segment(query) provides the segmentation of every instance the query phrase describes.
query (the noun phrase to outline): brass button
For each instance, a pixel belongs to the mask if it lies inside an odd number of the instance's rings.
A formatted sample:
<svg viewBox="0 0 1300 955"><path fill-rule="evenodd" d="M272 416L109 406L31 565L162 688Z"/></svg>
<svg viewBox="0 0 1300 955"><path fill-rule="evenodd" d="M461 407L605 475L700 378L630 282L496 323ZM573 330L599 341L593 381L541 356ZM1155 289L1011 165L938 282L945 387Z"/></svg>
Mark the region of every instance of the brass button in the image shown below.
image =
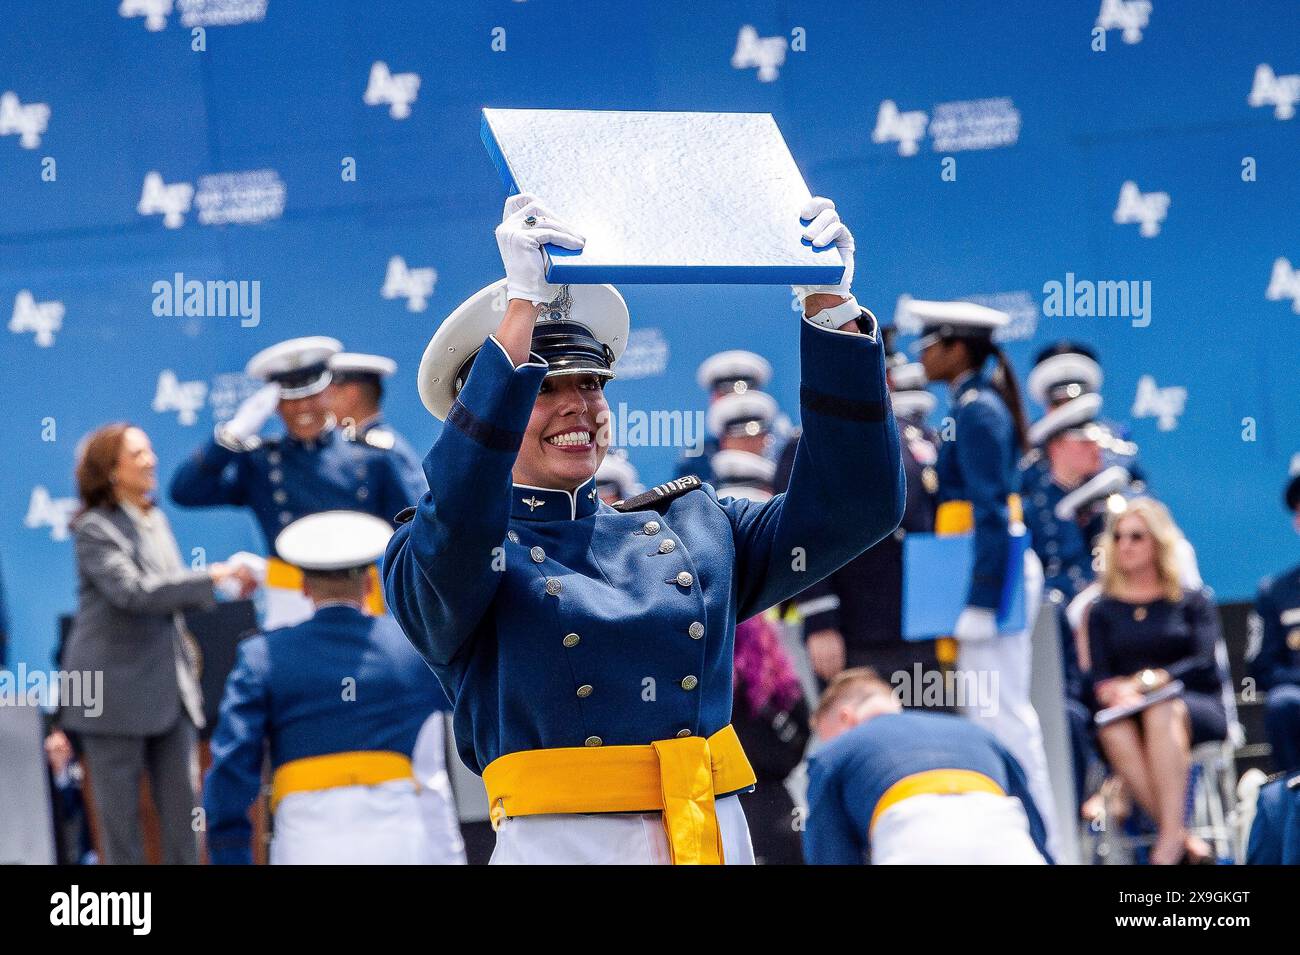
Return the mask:
<svg viewBox="0 0 1300 955"><path fill-rule="evenodd" d="M676 543L674 539L666 539L661 542L658 550L660 554L667 554L675 551Z"/></svg>
<svg viewBox="0 0 1300 955"><path fill-rule="evenodd" d="M675 581L677 585L688 589L693 583L693 575L686 571L682 571L676 576Z"/></svg>
<svg viewBox="0 0 1300 955"><path fill-rule="evenodd" d="M563 639L563 645L567 648L572 648L578 645L580 641L580 636L575 633L568 633Z"/></svg>
<svg viewBox="0 0 1300 955"><path fill-rule="evenodd" d="M584 684L577 689L576 693L579 698L586 698L590 696L593 691L593 686Z"/></svg>
<svg viewBox="0 0 1300 955"><path fill-rule="evenodd" d="M533 546L530 550L530 558L536 563L540 563L544 561L546 556L543 548L539 546Z"/></svg>
<svg viewBox="0 0 1300 955"><path fill-rule="evenodd" d="M676 738L684 738L692 736L692 731L687 728L683 728L676 733Z"/></svg>
<svg viewBox="0 0 1300 955"><path fill-rule="evenodd" d="M547 594L553 596L558 596L561 592L562 588L562 584L560 580L556 578L547 578L545 588Z"/></svg>
<svg viewBox="0 0 1300 955"><path fill-rule="evenodd" d="M589 736L585 741L585 746L590 747L598 747L603 744L603 740L597 736Z"/></svg>
<svg viewBox="0 0 1300 955"><path fill-rule="evenodd" d="M646 535L653 536L659 533L661 529L661 526L659 522L652 520L647 522L643 526L643 530Z"/></svg>
<svg viewBox="0 0 1300 955"><path fill-rule="evenodd" d="M688 675L682 679L680 686L687 691L693 690L698 684L698 678L693 675Z"/></svg>
<svg viewBox="0 0 1300 955"><path fill-rule="evenodd" d="M704 635L705 630L704 625L700 622L696 621L696 622L691 623L688 629L688 633L691 638L696 640L701 639Z"/></svg>

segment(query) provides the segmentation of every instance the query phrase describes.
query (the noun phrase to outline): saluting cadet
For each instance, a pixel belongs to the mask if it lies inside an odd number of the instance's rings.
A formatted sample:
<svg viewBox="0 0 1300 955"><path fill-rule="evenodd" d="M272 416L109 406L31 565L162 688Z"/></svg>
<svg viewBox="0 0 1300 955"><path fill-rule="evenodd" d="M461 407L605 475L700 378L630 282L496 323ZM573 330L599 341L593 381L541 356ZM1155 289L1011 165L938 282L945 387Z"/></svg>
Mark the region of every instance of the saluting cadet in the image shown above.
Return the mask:
<svg viewBox="0 0 1300 955"><path fill-rule="evenodd" d="M805 308L801 327L804 439L787 494L763 504L727 498L692 478L667 483L612 508L597 499L594 476L605 448L594 439L607 406L602 391L628 338L628 309L613 286L552 287L545 282L541 243L579 249L584 241L529 195L508 198L497 238L507 274L453 311L429 344L419 375L422 399L447 424L424 462L431 491L397 531L384 559L385 593L396 617L453 697L456 741L464 763L483 775L498 836L493 862L751 863L754 855L737 795L756 779L731 726L734 626L848 560L898 524L903 482L875 318L851 297L852 238L829 200L813 199L804 209L805 235L817 248L836 244L847 264L837 286L795 288ZM504 285L509 303L504 315L492 307Z"/></svg>
<svg viewBox="0 0 1300 955"><path fill-rule="evenodd" d="M392 359L382 356L357 353L341 352L330 357L329 364L332 378L327 392L332 411L342 432L349 440L360 441L372 447L391 452L397 461L410 498L414 503L427 489L420 457L406 439L384 420L381 408L384 392L384 379L395 373L397 365Z"/></svg>
<svg viewBox="0 0 1300 955"><path fill-rule="evenodd" d="M643 492L645 487L639 483L637 470L631 463L625 451L612 449L604 457L595 475L598 495L601 501L611 504L625 500Z"/></svg>
<svg viewBox="0 0 1300 955"><path fill-rule="evenodd" d="M727 395L759 391L771 380L772 370L770 363L763 357L751 351L735 349L716 353L697 366L696 383L708 394L710 404ZM692 475L708 480L709 476L699 472L707 466L707 460L719 449L716 435L705 435L701 457L683 453L676 464L674 478Z"/></svg>
<svg viewBox="0 0 1300 955"><path fill-rule="evenodd" d="M227 680L204 791L209 853L215 864L251 863L249 809L260 791L264 746L270 750L274 828L269 860L274 864L463 863L464 853L444 766L413 767L412 752L427 716L448 707L445 693L390 616L368 616L363 608L372 583L368 571L391 537L391 525L369 514L332 510L292 522L276 539L277 552L303 572L303 591L315 606L314 616L299 625L258 634L239 643L237 662Z"/></svg>
<svg viewBox="0 0 1300 955"><path fill-rule="evenodd" d="M1265 722L1275 766L1285 772L1300 770L1300 565L1261 582L1251 627L1259 636L1258 650L1251 660L1250 669L1260 688L1267 692L1265 703ZM1296 529L1300 533L1300 453L1293 457L1289 480L1284 493L1285 506L1292 513Z"/></svg>
<svg viewBox="0 0 1300 955"><path fill-rule="evenodd" d="M1245 863L1249 865L1300 865L1300 773L1280 773L1271 778L1260 788L1256 798L1255 813L1248 840Z"/></svg>
<svg viewBox="0 0 1300 955"><path fill-rule="evenodd" d="M805 860L811 864L1043 864L1051 861L1043 822L1018 761L987 731L963 718L940 713L903 712L889 685L868 668L842 671L825 691L814 716L814 727L825 746L809 759L808 814L804 835Z"/></svg>
<svg viewBox="0 0 1300 955"><path fill-rule="evenodd" d="M953 635L958 642L958 670L997 674L997 699L966 710L971 718L981 720L1022 765L1046 824L1051 846L1057 848L1058 831L1039 718L1030 701L1031 638L1042 595L1042 567L1031 549L1012 567L1013 535L1025 534L1019 496L1017 462L1026 445L1026 424L1013 369L992 336L1010 320L1005 313L969 302L911 301L908 309L923 322L917 347L928 378L950 385L954 438L942 442L938 452L939 503L935 533L974 533L974 558L965 607L956 622ZM1025 624L1022 630L1000 633L996 616L1004 598L1018 586L1024 587ZM983 369L991 356L997 368L988 376Z"/></svg>
<svg viewBox="0 0 1300 955"><path fill-rule="evenodd" d="M172 500L183 507L248 506L260 528L271 556L265 569L265 603L263 626L274 627L299 622L310 614L310 605L301 594L300 575L275 555L274 542L279 532L301 516L333 509L358 510L389 520L419 499L403 480L400 464L392 450L346 440L337 428L325 392L331 381L328 360L342 349L339 341L324 336L285 341L259 352L249 361L245 374L268 384L242 403L233 418L215 429L214 437L178 468L169 487ZM260 438L260 431L278 409L286 430L283 436ZM377 587L372 610L383 609Z"/></svg>

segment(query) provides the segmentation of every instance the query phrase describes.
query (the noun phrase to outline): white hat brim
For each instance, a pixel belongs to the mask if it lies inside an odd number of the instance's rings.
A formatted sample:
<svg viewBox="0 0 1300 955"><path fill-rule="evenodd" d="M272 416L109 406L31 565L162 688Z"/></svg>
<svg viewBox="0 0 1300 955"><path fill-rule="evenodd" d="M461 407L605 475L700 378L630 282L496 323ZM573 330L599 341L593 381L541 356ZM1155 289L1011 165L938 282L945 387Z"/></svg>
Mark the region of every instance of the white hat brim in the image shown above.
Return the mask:
<svg viewBox="0 0 1300 955"><path fill-rule="evenodd" d="M1099 364L1085 355L1077 353L1066 353L1050 356L1039 363L1031 370L1027 380L1028 390L1035 401L1044 406L1049 403L1049 390L1059 383L1076 381L1082 383L1087 392L1099 391L1103 382L1103 375Z"/></svg>
<svg viewBox="0 0 1300 955"><path fill-rule="evenodd" d="M507 301L504 277L478 291L454 310L439 326L425 350L418 370L418 389L423 404L439 421L445 419L455 399L457 374L466 361L477 352L498 328L505 314ZM626 348L630 322L627 306L621 294L612 285L570 285L572 305L568 319L585 325L597 340L610 348L616 362Z"/></svg>

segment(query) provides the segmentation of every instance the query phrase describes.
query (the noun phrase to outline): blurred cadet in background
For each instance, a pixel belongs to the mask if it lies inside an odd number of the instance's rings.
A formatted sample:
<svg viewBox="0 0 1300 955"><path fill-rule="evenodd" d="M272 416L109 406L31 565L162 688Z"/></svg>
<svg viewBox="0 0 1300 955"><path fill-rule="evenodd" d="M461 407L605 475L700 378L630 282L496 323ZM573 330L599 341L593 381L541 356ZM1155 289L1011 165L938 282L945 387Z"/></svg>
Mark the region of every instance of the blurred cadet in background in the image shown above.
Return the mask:
<svg viewBox="0 0 1300 955"><path fill-rule="evenodd" d="M751 351L735 349L716 353L701 363L697 370L696 378L698 386L707 393L710 406L721 397L761 390L771 380L772 370L770 363L763 357ZM716 436L710 434L705 436L702 456L682 455L676 464L674 478L693 474L708 482L711 476L699 472L707 467L707 461L719 448Z"/></svg>
<svg viewBox="0 0 1300 955"><path fill-rule="evenodd" d="M1051 861L1044 825L1018 762L989 732L963 718L941 713L903 712L889 685L867 667L840 672L825 691L814 715L814 728L825 745L809 761L808 816L804 836L805 860L811 864L1039 864Z"/></svg>
<svg viewBox="0 0 1300 955"><path fill-rule="evenodd" d="M637 470L631 463L624 449L610 449L598 468L595 477L599 499L610 504L631 498L645 490L638 480Z"/></svg>
<svg viewBox="0 0 1300 955"><path fill-rule="evenodd" d="M303 592L314 604L315 615L298 625L253 635L238 644L238 659L227 680L204 791L209 853L214 864L249 864L252 860L248 811L261 790L264 747L269 747L275 835L270 850L271 864L463 864L464 854L445 765L415 766L412 758L421 730L441 732L442 720L428 720L431 713L450 709L443 689L390 616L368 616L364 607L373 583L369 571L391 537L391 525L377 517L356 512L332 511L304 517L288 526L276 539L277 553L303 572ZM442 756L443 742L425 748Z"/></svg>
<svg viewBox="0 0 1300 955"><path fill-rule="evenodd" d="M398 463L409 495L413 501L419 499L427 489L421 458L407 440L383 419L382 410L384 379L395 373L397 365L391 358L375 355L341 352L328 359L332 377L327 392L332 412L345 437L384 451L391 451Z"/></svg>
<svg viewBox="0 0 1300 955"><path fill-rule="evenodd" d="M938 486L936 466L938 437L925 423L936 402L920 363L908 363L905 354L894 349L896 335L892 326L884 330L891 401L897 421L906 483L906 506L902 523L893 533L836 572L804 591L795 599L813 672L822 686L847 667L869 666L887 680L896 672L906 672L911 680L917 663L927 672L938 667L935 640L904 642L902 634L903 541L908 533L933 532ZM778 472L788 473L798 441L794 438L782 454Z"/></svg>
<svg viewBox="0 0 1300 955"><path fill-rule="evenodd" d="M278 534L293 521L310 514L337 509L363 511L391 523L398 513L418 500L414 489L404 478L402 464L393 450L346 440L337 427L326 391L332 379L328 361L342 350L339 342L329 337L309 337L285 341L259 352L249 361L245 374L268 383L244 402L229 421L216 427L214 436L174 473L170 489L172 500L183 507L239 506L249 508L261 530L270 556L266 564L255 567L266 586L263 626L269 628L300 622L312 614L311 604L301 593L301 575L278 557L273 546ZM284 422L286 435L263 439L259 433L277 410ZM372 611L383 609L378 587L373 590Z"/></svg>
<svg viewBox="0 0 1300 955"><path fill-rule="evenodd" d="M1250 672L1267 696L1265 703L1265 721L1275 767L1284 772L1300 771L1300 564L1261 583L1252 620L1252 630L1258 637L1258 645L1250 664ZM1284 505L1292 515L1296 530L1300 533L1300 453L1293 457L1288 483L1284 492Z"/></svg>

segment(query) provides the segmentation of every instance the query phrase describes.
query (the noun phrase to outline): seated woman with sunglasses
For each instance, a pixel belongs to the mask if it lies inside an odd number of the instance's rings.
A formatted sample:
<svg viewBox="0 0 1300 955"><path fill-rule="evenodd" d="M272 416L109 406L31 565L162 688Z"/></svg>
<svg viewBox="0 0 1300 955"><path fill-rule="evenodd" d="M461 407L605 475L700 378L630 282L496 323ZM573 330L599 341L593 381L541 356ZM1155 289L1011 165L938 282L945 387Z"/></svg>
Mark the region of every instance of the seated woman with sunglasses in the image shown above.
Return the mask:
<svg viewBox="0 0 1300 955"><path fill-rule="evenodd" d="M1086 629L1095 698L1101 708L1140 704L1146 695L1177 679L1184 685L1180 693L1098 729L1101 750L1126 790L1157 824L1157 837L1149 858L1154 865L1204 861L1212 855L1207 844L1186 830L1185 813L1191 746L1226 737L1228 729L1223 697L1223 678L1215 659L1221 633L1216 607L1204 590L1183 591L1177 565L1178 530L1164 505L1149 498L1137 498L1111 517L1102 541L1102 596L1089 608Z"/></svg>

